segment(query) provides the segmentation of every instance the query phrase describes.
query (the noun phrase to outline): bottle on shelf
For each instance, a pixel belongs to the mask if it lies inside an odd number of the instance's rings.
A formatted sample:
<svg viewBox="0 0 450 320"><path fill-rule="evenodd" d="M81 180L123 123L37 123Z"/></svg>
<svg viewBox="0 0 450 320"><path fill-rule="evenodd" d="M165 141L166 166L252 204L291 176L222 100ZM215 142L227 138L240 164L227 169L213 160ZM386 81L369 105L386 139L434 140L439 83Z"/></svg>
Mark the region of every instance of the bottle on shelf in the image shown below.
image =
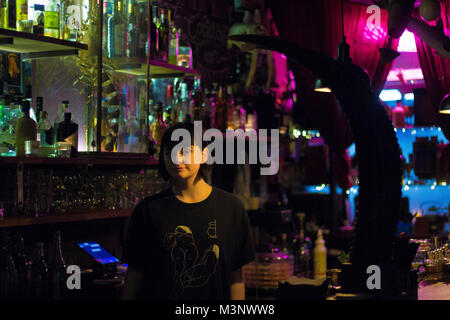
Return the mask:
<svg viewBox="0 0 450 320"><path fill-rule="evenodd" d="M178 47L177 64L178 66L182 66L186 68L192 68L192 51L188 43L179 30L178 33Z"/></svg>
<svg viewBox="0 0 450 320"><path fill-rule="evenodd" d="M138 28L137 32L138 38L138 51L137 53L139 57L144 58L148 55L148 20L146 7L148 5L144 2L142 3L138 3L138 20L137 24ZM154 38L153 33L157 34L155 30L156 26L152 25L152 36L151 40L152 44L152 48L154 45ZM155 59L154 54L154 50L151 59Z"/></svg>
<svg viewBox="0 0 450 320"><path fill-rule="evenodd" d="M37 141L37 125L35 121L30 118L30 103L28 100L24 100L21 107L22 113L22 117L17 120L15 129L16 135L16 156L25 156L25 141L30 140Z"/></svg>
<svg viewBox="0 0 450 320"><path fill-rule="evenodd" d="M107 39L108 45L108 58L120 58L125 56L126 46L126 22L122 12L123 11L122 2L119 0L114 2L114 9L113 14L109 17L108 22L108 35Z"/></svg>
<svg viewBox="0 0 450 320"><path fill-rule="evenodd" d="M7 13L8 25L8 29L13 29L14 31L17 27L17 14L16 7L17 9L17 4L16 0L6 0L7 2L7 9L8 15Z"/></svg>
<svg viewBox="0 0 450 320"><path fill-rule="evenodd" d="M71 144L71 156L76 155L78 148L78 124L71 120L71 112L65 112L64 115L64 121L58 123L56 133L56 142L66 142Z"/></svg>
<svg viewBox="0 0 450 320"><path fill-rule="evenodd" d="M299 218L299 236L296 255L295 259L294 270L294 274L298 277L310 278L310 253L308 244L305 239L304 222L305 213L299 213L295 215Z"/></svg>
<svg viewBox="0 0 450 320"><path fill-rule="evenodd" d="M18 280L17 269L12 255L10 243L10 237L9 232L3 230L1 239L0 266L0 298L1 300L18 298Z"/></svg>
<svg viewBox="0 0 450 320"><path fill-rule="evenodd" d="M56 38L60 38L60 24L59 7L58 0L49 0L46 5L45 8L44 31L44 35L50 37Z"/></svg>
<svg viewBox="0 0 450 320"><path fill-rule="evenodd" d="M155 6L152 6L152 15L150 32L151 32L150 36L151 40L150 49L151 59L155 60L159 59L158 53L159 49L159 29L161 24L159 14L159 7Z"/></svg>
<svg viewBox="0 0 450 320"><path fill-rule="evenodd" d="M78 30L75 23L74 19L70 20L71 16L69 10L69 9L72 4L70 0L60 0L60 16L59 33L61 38L65 40L73 41L77 41L78 35Z"/></svg>
<svg viewBox="0 0 450 320"><path fill-rule="evenodd" d="M126 40L126 58L132 58L138 56L139 37L139 33L137 17L135 13L136 12L136 8L134 0L130 0L128 3L128 8L127 26L126 30L127 34Z"/></svg>
<svg viewBox="0 0 450 320"><path fill-rule="evenodd" d="M325 246L325 242L323 238L322 230L320 228L317 232L317 238L315 242L314 255L314 278L317 279L324 278L326 277L327 263L327 250Z"/></svg>
<svg viewBox="0 0 450 320"><path fill-rule="evenodd" d="M49 295L49 275L47 259L45 255L44 243L40 242L35 244L31 265L30 276L30 293L29 295L31 299L47 299Z"/></svg>
<svg viewBox="0 0 450 320"><path fill-rule="evenodd" d="M34 10L35 16L33 24L33 33L35 34L44 35L45 23L45 5L37 4L34 5Z"/></svg>
<svg viewBox="0 0 450 320"><path fill-rule="evenodd" d="M16 27L18 31L27 32L31 32L32 25L28 27L27 28L28 20L28 0L16 0L16 8L17 12L16 17L17 21L17 25Z"/></svg>
<svg viewBox="0 0 450 320"><path fill-rule="evenodd" d="M0 28L5 29L9 28L8 27L8 0L0 0Z"/></svg>
<svg viewBox="0 0 450 320"><path fill-rule="evenodd" d="M227 103L224 96L224 89L220 88L218 92L217 100L215 104L216 109L215 110L215 128L220 130L221 131L225 131L227 128Z"/></svg>
<svg viewBox="0 0 450 320"><path fill-rule="evenodd" d="M162 110L162 104L163 103L159 102L158 103L155 107L155 117L154 122L150 124L150 132L153 140L155 141L158 154L159 154L159 149L161 142L162 136L164 132L167 127L167 124L163 121Z"/></svg>
<svg viewBox="0 0 450 320"><path fill-rule="evenodd" d="M65 260L62 253L62 244L61 233L60 231L56 231L53 236L52 246L52 250L51 261L49 258L49 268L50 290L50 294L52 299L59 299L63 298L66 285L66 265Z"/></svg>
<svg viewBox="0 0 450 320"><path fill-rule="evenodd" d="M169 39L169 54L168 61L170 64L177 65L178 40L178 32L174 24L173 18L173 10L169 9L167 19L168 17Z"/></svg>
<svg viewBox="0 0 450 320"><path fill-rule="evenodd" d="M25 243L22 234L17 234L16 237L15 257L14 258L15 264L17 268L18 282L18 293L20 297L26 297L28 293L28 286L30 279L30 264L26 252Z"/></svg>
<svg viewBox="0 0 450 320"><path fill-rule="evenodd" d="M168 62L169 56L169 25L167 21L167 16L166 16L164 8L160 8L160 25L158 29L158 60L165 62Z"/></svg>
<svg viewBox="0 0 450 320"><path fill-rule="evenodd" d="M48 119L48 115L46 111L42 110L41 109L39 120L37 124L37 140L40 141L40 145L43 146L50 145L52 140L51 137L51 125Z"/></svg>

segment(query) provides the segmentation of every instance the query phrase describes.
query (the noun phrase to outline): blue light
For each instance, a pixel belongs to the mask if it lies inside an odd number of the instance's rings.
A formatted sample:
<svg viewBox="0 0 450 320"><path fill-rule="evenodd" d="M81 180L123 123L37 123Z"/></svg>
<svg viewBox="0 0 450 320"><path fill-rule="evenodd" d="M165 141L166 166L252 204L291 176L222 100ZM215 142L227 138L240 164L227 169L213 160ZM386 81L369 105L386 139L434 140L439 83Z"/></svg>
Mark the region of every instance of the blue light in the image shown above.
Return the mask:
<svg viewBox="0 0 450 320"><path fill-rule="evenodd" d="M402 99L402 95L400 91L397 89L385 89L387 90L382 90L379 96L379 98L383 101L397 101Z"/></svg>
<svg viewBox="0 0 450 320"><path fill-rule="evenodd" d="M404 96L404 100L411 101L415 100L414 99L414 93L406 93Z"/></svg>

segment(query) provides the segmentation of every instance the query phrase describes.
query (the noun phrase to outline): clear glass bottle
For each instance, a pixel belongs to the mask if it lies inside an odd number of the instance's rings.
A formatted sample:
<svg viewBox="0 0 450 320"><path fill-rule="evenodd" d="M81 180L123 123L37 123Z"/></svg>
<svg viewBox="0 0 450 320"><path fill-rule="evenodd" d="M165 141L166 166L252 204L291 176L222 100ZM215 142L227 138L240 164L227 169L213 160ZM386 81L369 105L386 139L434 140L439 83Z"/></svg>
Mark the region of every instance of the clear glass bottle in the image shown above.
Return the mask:
<svg viewBox="0 0 450 320"><path fill-rule="evenodd" d="M5 29L9 28L8 27L8 0L0 0L0 28Z"/></svg>
<svg viewBox="0 0 450 320"><path fill-rule="evenodd" d="M60 231L56 231L53 236L52 249L53 252L51 262L49 265L50 283L50 293L52 299L60 299L64 297L64 293L66 285L66 265L65 260L62 253L62 244L61 233Z"/></svg>
<svg viewBox="0 0 450 320"><path fill-rule="evenodd" d="M170 64L177 65L178 43L178 32L174 24L173 18L173 10L169 9L167 19L168 17L169 39L169 54L168 61Z"/></svg>
<svg viewBox="0 0 450 320"><path fill-rule="evenodd" d="M44 35L50 37L56 38L60 38L60 18L59 13L60 13L58 0L49 0L46 5L45 8L44 31Z"/></svg>
<svg viewBox="0 0 450 320"><path fill-rule="evenodd" d="M160 25L158 29L158 60L165 62L168 62L169 58L169 26L165 12L164 8L160 8Z"/></svg>
<svg viewBox="0 0 450 320"><path fill-rule="evenodd" d="M17 12L16 14L17 22L17 26L16 26L18 31L27 32L31 32L31 30L28 30L27 26L28 16L28 0L16 0L16 8Z"/></svg>
<svg viewBox="0 0 450 320"><path fill-rule="evenodd" d="M30 295L29 295L31 299L37 299L41 300L43 299L47 299L49 294L49 275L47 259L45 255L44 243L40 242L35 244L31 266L30 277Z"/></svg>
<svg viewBox="0 0 450 320"><path fill-rule="evenodd" d="M22 104L22 117L16 121L16 126L15 130L16 136L16 156L25 156L25 141L29 140L33 140L33 141L37 140L37 125L35 121L30 118L30 103L28 100L24 100Z"/></svg>
<svg viewBox="0 0 450 320"><path fill-rule="evenodd" d="M126 46L126 23L125 19L123 15L123 8L122 1L114 1L114 9L113 13L108 20L108 36L107 40L108 44L108 58L120 58L125 56Z"/></svg>
<svg viewBox="0 0 450 320"><path fill-rule="evenodd" d="M42 146L46 146L50 144L51 144L51 125L48 119L48 115L46 111L42 110L41 112L40 110L40 115L39 120L37 126L38 133L37 134L37 140L40 141L40 145Z"/></svg>
<svg viewBox="0 0 450 320"><path fill-rule="evenodd" d="M135 13L136 7L133 0L129 0L128 3L127 31L126 52L126 57L131 58L136 57L138 53L139 39L139 34L137 17Z"/></svg>

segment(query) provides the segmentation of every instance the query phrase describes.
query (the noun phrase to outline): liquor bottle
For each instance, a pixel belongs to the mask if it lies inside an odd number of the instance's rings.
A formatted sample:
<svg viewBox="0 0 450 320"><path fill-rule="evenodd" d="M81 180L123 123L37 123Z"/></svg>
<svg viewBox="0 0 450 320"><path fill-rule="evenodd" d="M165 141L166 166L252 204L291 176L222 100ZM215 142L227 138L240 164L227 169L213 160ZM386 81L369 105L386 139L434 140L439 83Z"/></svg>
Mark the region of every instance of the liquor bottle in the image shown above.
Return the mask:
<svg viewBox="0 0 450 320"><path fill-rule="evenodd" d="M227 87L227 101L226 105L227 111L227 129L232 129L232 130L236 129L235 125L238 120L237 109L236 111L235 100L233 94L232 86L230 85L228 86Z"/></svg>
<svg viewBox="0 0 450 320"><path fill-rule="evenodd" d="M10 238L8 231L2 231L1 243L0 262L0 300L11 299L17 299L18 279L17 270L12 254L11 255Z"/></svg>
<svg viewBox="0 0 450 320"><path fill-rule="evenodd" d="M191 68L192 60L192 51L188 43L179 30L178 33L178 49L177 64L178 66L182 66L187 68Z"/></svg>
<svg viewBox="0 0 450 320"><path fill-rule="evenodd" d="M16 18L17 22L16 20L17 25L16 27L18 31L28 31L25 29L24 22L29 19L28 18L28 0L16 0L16 11L17 9Z"/></svg>
<svg viewBox="0 0 450 320"><path fill-rule="evenodd" d="M287 238L287 234L286 233L282 233L281 236L281 243L280 250L281 252L286 254L290 254L291 250L289 246L289 245Z"/></svg>
<svg viewBox="0 0 450 320"><path fill-rule="evenodd" d="M30 103L28 100L24 100L21 107L22 113L22 117L17 120L15 129L16 135L16 156L25 156L25 141L30 140L37 140L37 125L35 121L30 118Z"/></svg>
<svg viewBox="0 0 450 320"><path fill-rule="evenodd" d="M220 129L218 130L225 131L227 128L227 105L224 96L224 89L219 89L218 94L217 100L215 104L216 109L215 112L215 128Z"/></svg>
<svg viewBox="0 0 450 320"><path fill-rule="evenodd" d="M45 21L44 16L45 18L45 5L35 4L34 6L35 20L33 23L33 33L35 34L44 35Z"/></svg>
<svg viewBox="0 0 450 320"><path fill-rule="evenodd" d="M128 5L127 33L126 52L126 57L131 58L136 57L138 53L139 39L139 34L137 18L135 12L136 7L134 5L134 0L129 0Z"/></svg>
<svg viewBox="0 0 450 320"><path fill-rule="evenodd" d="M48 298L49 290L48 291L49 281L49 277L48 264L45 255L44 247L44 243L40 242L35 244L32 260L30 274L30 291L29 295L31 299L38 299L40 300Z"/></svg>
<svg viewBox="0 0 450 320"><path fill-rule="evenodd" d="M8 15L8 28L10 29L14 29L14 31L17 27L17 5L16 0L7 0L8 2L7 9Z"/></svg>
<svg viewBox="0 0 450 320"><path fill-rule="evenodd" d="M151 35L150 33L151 46L150 50L151 58L157 60L159 57L158 50L159 52L159 29L161 24L160 22L159 11L160 11L159 7L153 5L152 10L152 20L151 24L152 24L150 29Z"/></svg>
<svg viewBox="0 0 450 320"><path fill-rule="evenodd" d="M169 9L167 19L168 17L169 39L169 54L168 61L170 64L177 65L178 40L178 32L174 24L173 17L173 10Z"/></svg>
<svg viewBox="0 0 450 320"><path fill-rule="evenodd" d="M167 20L167 15L166 17L164 8L160 8L160 25L158 31L158 60L166 62L168 62L169 56L169 26Z"/></svg>
<svg viewBox="0 0 450 320"><path fill-rule="evenodd" d="M9 28L8 27L8 0L0 0L0 28L5 29Z"/></svg>
<svg viewBox="0 0 450 320"><path fill-rule="evenodd" d="M148 52L148 20L146 7L146 3L138 3L138 27L137 31L138 39L138 51L137 53L139 57L143 58L147 56ZM156 34L155 26L152 24L152 33ZM151 59L155 59L154 55L156 51L153 51L153 56L152 54ZM153 47L154 45L154 36L151 40Z"/></svg>
<svg viewBox="0 0 450 320"><path fill-rule="evenodd" d="M78 147L78 124L71 120L71 112L65 112L64 115L64 121L58 123L56 133L56 142L66 142L71 144L71 156L76 155Z"/></svg>
<svg viewBox="0 0 450 320"><path fill-rule="evenodd" d="M202 114L203 92L202 94L201 90L195 90L193 93L192 97L193 105L193 120L196 121L201 121L202 119Z"/></svg>
<svg viewBox="0 0 450 320"><path fill-rule="evenodd" d="M294 265L294 276L308 278L310 277L310 253L308 244L305 239L304 224L304 218L306 214L302 213L297 214L299 221L299 240Z"/></svg>
<svg viewBox="0 0 450 320"><path fill-rule="evenodd" d="M37 127L38 132L37 135L37 140L41 142L40 143L41 146L45 146L51 144L51 125L48 119L48 115L46 111L42 110L40 113L39 122L38 120Z"/></svg>
<svg viewBox="0 0 450 320"><path fill-rule="evenodd" d="M125 56L126 44L126 27L125 29L126 22L123 16L122 11L122 1L118 0L120 1L114 2L114 10L111 16L108 21L108 58L119 58Z"/></svg>
<svg viewBox="0 0 450 320"><path fill-rule="evenodd" d="M53 237L52 248L51 262L49 263L50 287L50 294L52 299L60 299L64 297L64 289L66 286L65 280L66 278L66 264L62 252L62 245L61 232L56 230Z"/></svg>
<svg viewBox="0 0 450 320"><path fill-rule="evenodd" d="M45 8L44 31L44 35L50 37L56 38L60 38L60 26L59 7L58 0L49 0L46 5Z"/></svg>
<svg viewBox="0 0 450 320"><path fill-rule="evenodd" d="M18 292L19 296L25 298L28 293L28 287L30 279L30 264L26 253L24 239L21 234L17 234L15 251L16 253L14 259L17 270L18 280Z"/></svg>

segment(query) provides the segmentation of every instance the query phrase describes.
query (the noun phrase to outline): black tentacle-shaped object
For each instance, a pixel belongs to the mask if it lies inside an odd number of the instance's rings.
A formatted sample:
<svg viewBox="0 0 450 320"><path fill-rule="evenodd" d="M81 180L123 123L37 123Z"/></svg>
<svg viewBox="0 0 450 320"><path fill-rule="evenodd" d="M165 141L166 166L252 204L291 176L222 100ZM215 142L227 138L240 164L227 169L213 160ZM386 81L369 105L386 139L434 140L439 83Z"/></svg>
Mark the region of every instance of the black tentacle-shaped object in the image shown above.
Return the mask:
<svg viewBox="0 0 450 320"><path fill-rule="evenodd" d="M329 86L338 100L347 116L354 136L359 172L359 193L358 214L356 218L355 235L352 245L351 256L351 263L365 272L367 265L392 265L393 252L400 207L402 171L399 146L393 127L376 95L371 90L370 81L366 73L359 67L353 64L339 61L322 54L295 45L276 37L269 37L253 35L230 36L234 40L253 44L258 47L283 53L292 61L303 65Z"/></svg>

